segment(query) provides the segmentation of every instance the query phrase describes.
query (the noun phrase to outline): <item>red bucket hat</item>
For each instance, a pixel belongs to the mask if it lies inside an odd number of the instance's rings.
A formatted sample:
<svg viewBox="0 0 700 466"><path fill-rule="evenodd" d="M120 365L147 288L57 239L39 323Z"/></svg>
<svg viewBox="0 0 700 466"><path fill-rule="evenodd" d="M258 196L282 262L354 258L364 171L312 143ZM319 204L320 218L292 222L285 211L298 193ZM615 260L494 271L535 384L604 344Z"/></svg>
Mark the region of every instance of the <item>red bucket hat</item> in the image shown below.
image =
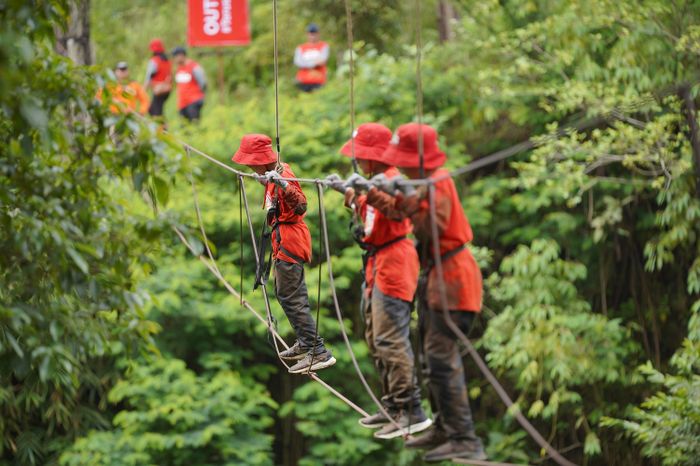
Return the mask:
<svg viewBox="0 0 700 466"><path fill-rule="evenodd" d="M383 154L387 164L399 167L410 168L416 168L420 166L419 157L419 133L422 129L424 163L424 168L429 169L434 169L443 165L446 160L446 155L439 149L436 130L428 125L420 125L416 123L410 123L399 126L393 136L388 148Z"/></svg>
<svg viewBox="0 0 700 466"><path fill-rule="evenodd" d="M232 161L239 164L248 166L257 165L264 165L277 162L277 155L272 149L272 142L269 136L262 134L248 134L243 137L239 148L232 158Z"/></svg>
<svg viewBox="0 0 700 466"><path fill-rule="evenodd" d="M157 53L163 53L165 52L165 48L162 41L159 39L154 39L150 41L149 45L149 49L154 52Z"/></svg>
<svg viewBox="0 0 700 466"><path fill-rule="evenodd" d="M366 123L359 126L353 133L352 139L346 142L340 150L341 154L352 157L352 148L354 139L354 152L357 159L373 160L375 161L384 162L383 154L388 146L392 136L391 130L382 124L376 123Z"/></svg>

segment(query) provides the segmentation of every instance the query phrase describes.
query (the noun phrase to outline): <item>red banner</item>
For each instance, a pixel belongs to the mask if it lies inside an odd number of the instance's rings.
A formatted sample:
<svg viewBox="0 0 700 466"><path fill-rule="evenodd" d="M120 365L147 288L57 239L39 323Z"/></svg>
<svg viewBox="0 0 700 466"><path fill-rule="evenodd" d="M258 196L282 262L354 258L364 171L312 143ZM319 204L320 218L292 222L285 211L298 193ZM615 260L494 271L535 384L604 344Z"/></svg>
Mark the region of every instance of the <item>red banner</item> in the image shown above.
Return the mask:
<svg viewBox="0 0 700 466"><path fill-rule="evenodd" d="M200 46L220 46L243 45L249 44L251 39L248 0L188 0L188 45L193 47Z"/></svg>

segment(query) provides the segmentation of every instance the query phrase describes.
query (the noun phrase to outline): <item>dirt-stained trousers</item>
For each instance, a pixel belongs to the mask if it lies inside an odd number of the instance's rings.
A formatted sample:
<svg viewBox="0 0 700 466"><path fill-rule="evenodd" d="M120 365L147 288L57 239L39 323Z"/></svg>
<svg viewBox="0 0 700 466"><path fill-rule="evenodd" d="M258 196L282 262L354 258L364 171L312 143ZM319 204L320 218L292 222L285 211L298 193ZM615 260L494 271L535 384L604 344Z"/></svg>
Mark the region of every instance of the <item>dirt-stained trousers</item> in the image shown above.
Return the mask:
<svg viewBox="0 0 700 466"><path fill-rule="evenodd" d="M370 298L364 305L365 327L365 338L381 380L382 390L382 402L389 409L397 411L401 409L409 410L420 407L420 389L415 375L414 356L410 340L410 326L412 303L382 293L375 285L371 291Z"/></svg>

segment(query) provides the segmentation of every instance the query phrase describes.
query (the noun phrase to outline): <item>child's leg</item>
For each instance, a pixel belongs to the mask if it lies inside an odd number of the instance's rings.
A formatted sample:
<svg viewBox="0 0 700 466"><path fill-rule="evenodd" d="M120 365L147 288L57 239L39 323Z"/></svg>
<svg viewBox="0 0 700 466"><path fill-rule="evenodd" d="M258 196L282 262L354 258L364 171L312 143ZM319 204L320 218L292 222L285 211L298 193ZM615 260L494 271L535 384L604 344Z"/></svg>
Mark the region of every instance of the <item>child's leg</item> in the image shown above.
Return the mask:
<svg viewBox="0 0 700 466"><path fill-rule="evenodd" d="M426 329L424 346L429 368L429 385L438 407L441 426L450 439L455 440L475 438L473 421L469 403L462 359L457 342L457 337L452 333L444 320L444 312L430 309L426 314ZM462 331L468 331L474 316L472 312L450 311L449 315Z"/></svg>
<svg viewBox="0 0 700 466"><path fill-rule="evenodd" d="M314 346L314 341L316 334L316 324L311 314L304 272L303 264L295 264L275 259L275 281L277 298L294 330L301 349L310 351ZM316 339L316 352L321 352L325 350L323 339L319 334Z"/></svg>
<svg viewBox="0 0 700 466"><path fill-rule="evenodd" d="M420 408L420 391L415 374L414 361L414 356L410 340L411 303L384 294L375 286L372 292L371 305L372 325L374 329L374 347L384 369L386 380L384 396L391 408L398 409L403 408L407 411Z"/></svg>

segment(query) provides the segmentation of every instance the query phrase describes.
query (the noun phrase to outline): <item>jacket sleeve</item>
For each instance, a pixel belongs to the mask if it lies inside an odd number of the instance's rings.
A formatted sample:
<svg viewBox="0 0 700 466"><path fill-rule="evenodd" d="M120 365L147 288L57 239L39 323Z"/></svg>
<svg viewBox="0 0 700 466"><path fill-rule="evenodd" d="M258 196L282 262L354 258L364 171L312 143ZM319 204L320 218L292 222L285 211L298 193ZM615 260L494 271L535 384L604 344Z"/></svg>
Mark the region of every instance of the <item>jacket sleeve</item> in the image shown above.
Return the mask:
<svg viewBox="0 0 700 466"><path fill-rule="evenodd" d="M294 62L295 66L299 68L312 68L316 65L309 60L305 59L300 47L295 48Z"/></svg>
<svg viewBox="0 0 700 466"><path fill-rule="evenodd" d="M370 189L367 194L366 199L366 203L378 210L389 219L397 221L401 221L407 217L396 205L396 198L377 189Z"/></svg>
<svg viewBox="0 0 700 466"><path fill-rule="evenodd" d="M307 200L298 183L294 182L290 182L285 190L282 190L282 198L290 209L294 210L295 214L300 215L304 214L307 209Z"/></svg>
<svg viewBox="0 0 700 466"><path fill-rule="evenodd" d="M147 89L149 85L152 77L157 71L158 70L158 66L154 59L152 59L148 61L143 87Z"/></svg>
<svg viewBox="0 0 700 466"><path fill-rule="evenodd" d="M419 240L430 240L432 236L431 218L428 199L426 197L421 200L419 207L410 217L413 224L414 233ZM449 222L452 209L451 201L448 197L436 195L435 203L436 207L436 221L438 229L438 235L441 236L445 231Z"/></svg>
<svg viewBox="0 0 700 466"><path fill-rule="evenodd" d="M198 65L193 69L192 73L194 78L202 91L206 92L207 88L207 84L206 77L204 71L202 67Z"/></svg>

